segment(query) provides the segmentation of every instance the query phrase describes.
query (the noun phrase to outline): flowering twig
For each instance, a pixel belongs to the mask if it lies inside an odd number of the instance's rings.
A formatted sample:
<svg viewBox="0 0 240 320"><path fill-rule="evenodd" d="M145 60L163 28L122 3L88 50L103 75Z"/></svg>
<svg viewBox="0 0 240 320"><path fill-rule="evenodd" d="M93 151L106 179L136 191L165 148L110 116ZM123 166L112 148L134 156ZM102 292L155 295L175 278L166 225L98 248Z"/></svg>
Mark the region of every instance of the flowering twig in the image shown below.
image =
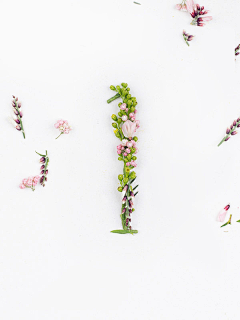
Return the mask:
<svg viewBox="0 0 240 320"><path fill-rule="evenodd" d="M236 56L240 54L239 49L240 51L240 43L235 49L235 56Z"/></svg>
<svg viewBox="0 0 240 320"><path fill-rule="evenodd" d="M46 155L43 155L35 151L37 154L41 156L40 161L41 164L42 162L42 165L40 169L41 169L41 175L42 175L40 179L40 183L44 188L45 184L45 180L46 182L47 180L48 169L47 169L49 162L49 158L47 154L47 149L46 151Z"/></svg>
<svg viewBox="0 0 240 320"><path fill-rule="evenodd" d="M176 7L176 9L186 11L188 11L193 19L191 23L192 25L203 26L206 24L204 22L210 21L212 20L212 16L205 16L209 11L204 9L204 6L201 7L199 4L195 4L193 0L183 0L181 4L177 4Z"/></svg>
<svg viewBox="0 0 240 320"><path fill-rule="evenodd" d="M18 97L13 96L12 105L14 114L16 117L17 118L12 118L15 123L14 124L14 125L17 130L22 132L24 138L25 140L25 133L23 128L22 117L23 115L21 110L20 112L21 104L22 103L18 102Z"/></svg>
<svg viewBox="0 0 240 320"><path fill-rule="evenodd" d="M229 220L227 222L220 227L223 227L229 224L231 225L232 214L230 214Z"/></svg>
<svg viewBox="0 0 240 320"><path fill-rule="evenodd" d="M67 134L72 130L68 123L68 121L64 120L60 119L62 120L59 120L54 124L55 128L59 129L60 133L58 137L55 139L57 139L63 134Z"/></svg>
<svg viewBox="0 0 240 320"><path fill-rule="evenodd" d="M185 30L183 30L183 37L187 45L189 46L189 45L188 41L192 41L194 37L195 36L187 34Z"/></svg>
<svg viewBox="0 0 240 320"><path fill-rule="evenodd" d="M122 83L121 86L110 86L110 89L118 93L107 101L109 103L120 97L122 98L123 102L118 104L120 110L117 115L113 114L111 118L115 121L111 124L115 128L114 132L116 137L120 139L121 144L117 146L118 160L123 162L124 167L123 170L123 174L119 174L118 177L120 184L117 191L122 192L122 206L121 210L122 230L113 230L112 233L124 234L129 233L133 234L139 232L136 230L132 230L131 225L131 215L134 210L133 205L133 201L137 193L134 193L138 186L133 187L132 185L136 178L136 173L131 170L137 166L135 160L138 158L134 155L137 153L136 143L139 139L134 135L139 125L139 120L135 119L137 111L136 108L137 102L136 98L131 96L129 93L130 89L126 83Z"/></svg>
<svg viewBox="0 0 240 320"><path fill-rule="evenodd" d="M218 147L225 141L229 141L231 134L232 136L237 134L239 132L235 131L235 129L240 127L240 118L236 119L238 120L234 120L233 124L231 124L230 128L227 128L226 131L226 135L221 141L218 145Z"/></svg>

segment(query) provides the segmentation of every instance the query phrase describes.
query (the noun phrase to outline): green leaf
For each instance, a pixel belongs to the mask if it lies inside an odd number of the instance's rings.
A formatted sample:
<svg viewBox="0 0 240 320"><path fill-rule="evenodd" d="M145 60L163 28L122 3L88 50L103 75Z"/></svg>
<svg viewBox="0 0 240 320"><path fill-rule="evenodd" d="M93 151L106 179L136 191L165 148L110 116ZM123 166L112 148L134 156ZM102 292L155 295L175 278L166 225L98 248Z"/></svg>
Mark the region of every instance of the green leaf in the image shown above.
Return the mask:
<svg viewBox="0 0 240 320"><path fill-rule="evenodd" d="M43 155L35 151L37 154L43 157L46 157L46 155Z"/></svg>
<svg viewBox="0 0 240 320"><path fill-rule="evenodd" d="M138 190L134 195L135 197L138 193Z"/></svg>
<svg viewBox="0 0 240 320"><path fill-rule="evenodd" d="M227 222L220 227L223 227L229 224L229 222Z"/></svg>
<svg viewBox="0 0 240 320"><path fill-rule="evenodd" d="M112 230L111 233L125 234L130 233L130 234L134 234L138 233L138 230Z"/></svg>
<svg viewBox="0 0 240 320"><path fill-rule="evenodd" d="M239 220L235 222L240 222L240 220Z"/></svg>
<svg viewBox="0 0 240 320"><path fill-rule="evenodd" d="M134 190L140 185L138 185L134 187L133 190Z"/></svg>

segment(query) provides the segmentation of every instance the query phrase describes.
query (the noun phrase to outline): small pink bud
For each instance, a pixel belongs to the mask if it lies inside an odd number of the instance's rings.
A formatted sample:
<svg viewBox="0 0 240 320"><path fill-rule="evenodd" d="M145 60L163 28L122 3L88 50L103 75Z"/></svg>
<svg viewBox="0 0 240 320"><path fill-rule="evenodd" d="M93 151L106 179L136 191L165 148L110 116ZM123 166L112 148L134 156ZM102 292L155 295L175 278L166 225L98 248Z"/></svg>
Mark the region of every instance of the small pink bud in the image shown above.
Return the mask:
<svg viewBox="0 0 240 320"><path fill-rule="evenodd" d="M229 134L230 133L230 129L228 127L226 130L226 134Z"/></svg>
<svg viewBox="0 0 240 320"><path fill-rule="evenodd" d="M128 148L127 147L126 151L128 154L132 151Z"/></svg>
<svg viewBox="0 0 240 320"><path fill-rule="evenodd" d="M230 134L232 135L236 135L237 133L237 131L234 131Z"/></svg>
<svg viewBox="0 0 240 320"><path fill-rule="evenodd" d="M123 155L126 157L128 155L125 151Z"/></svg>
<svg viewBox="0 0 240 320"><path fill-rule="evenodd" d="M122 117L122 121L127 121L128 119L129 118L125 115L123 116Z"/></svg>
<svg viewBox="0 0 240 320"><path fill-rule="evenodd" d="M117 152L120 156L121 153L121 150L117 150Z"/></svg>

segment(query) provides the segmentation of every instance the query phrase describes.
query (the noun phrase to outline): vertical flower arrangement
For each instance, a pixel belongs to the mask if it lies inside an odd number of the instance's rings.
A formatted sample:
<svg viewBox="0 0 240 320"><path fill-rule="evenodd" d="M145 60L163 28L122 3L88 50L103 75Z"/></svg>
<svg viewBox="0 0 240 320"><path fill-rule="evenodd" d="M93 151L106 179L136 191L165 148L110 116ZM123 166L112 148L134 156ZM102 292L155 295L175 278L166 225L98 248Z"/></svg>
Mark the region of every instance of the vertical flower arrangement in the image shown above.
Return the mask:
<svg viewBox="0 0 240 320"><path fill-rule="evenodd" d="M40 162L42 164L40 168L41 172L39 173L41 173L40 184L44 187L47 180L48 169L49 159L47 152L47 151L46 149L46 154L44 155L39 153L35 151L40 157L41 155Z"/></svg>
<svg viewBox="0 0 240 320"><path fill-rule="evenodd" d="M132 170L137 166L136 161L137 159L136 154L138 150L136 146L138 139L135 134L137 129L139 128L139 120L136 120L137 108L136 110L137 102L136 98L131 96L130 89L126 83L122 83L121 86L110 86L110 89L118 93L107 101L108 104L121 97L122 101L118 105L119 109L118 116L114 114L112 116L114 132L115 136L122 142L117 147L118 160L123 162L123 173L118 175L118 178L120 185L117 190L122 193L122 204L120 217L122 222L122 229L110 231L114 233L124 234L128 233L133 234L138 232L137 230L133 230L131 224L131 218L132 214L135 210L132 205L137 194L136 190L138 186L133 187L133 183L136 179L136 173Z"/></svg>
<svg viewBox="0 0 240 320"><path fill-rule="evenodd" d="M12 105L14 116L13 118L12 116L13 123L15 127L17 130L22 132L24 138L25 140L25 134L22 121L23 114L21 110L21 102L19 102L17 97L13 96Z"/></svg>

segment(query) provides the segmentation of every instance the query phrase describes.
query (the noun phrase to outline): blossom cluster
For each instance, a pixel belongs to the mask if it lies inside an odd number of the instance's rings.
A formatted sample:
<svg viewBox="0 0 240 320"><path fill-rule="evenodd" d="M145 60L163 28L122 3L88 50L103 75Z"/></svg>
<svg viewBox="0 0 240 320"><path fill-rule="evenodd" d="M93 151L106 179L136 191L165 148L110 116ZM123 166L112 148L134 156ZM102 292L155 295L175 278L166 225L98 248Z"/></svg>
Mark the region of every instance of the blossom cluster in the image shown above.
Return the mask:
<svg viewBox="0 0 240 320"><path fill-rule="evenodd" d="M56 128L59 129L60 133L61 132L59 136L56 139L61 135L64 134L70 134L68 133L72 130L70 126L71 125L69 125L67 120L61 120L63 119L59 120L54 124L55 129Z"/></svg>
<svg viewBox="0 0 240 320"><path fill-rule="evenodd" d="M26 178L28 179L23 179L21 185L20 183L20 188L23 189L27 188L31 188L33 192L35 189L35 187L38 183L40 179L40 176L36 175L38 176L30 177Z"/></svg>
<svg viewBox="0 0 240 320"><path fill-rule="evenodd" d="M210 12L207 10L205 10L204 6L200 6L199 4L195 4L193 0L183 0L181 4L177 4L176 7L176 9L189 12L191 16L193 19L191 23L192 25L201 26L201 27L205 25L205 22L211 21L212 20L212 16L205 16Z"/></svg>
<svg viewBox="0 0 240 320"><path fill-rule="evenodd" d="M123 162L123 174L118 175L120 185L117 190L122 193L122 204L121 217L123 230L113 230L114 233L137 233L137 230L132 230L131 223L131 215L134 210L133 205L133 200L135 196L134 191L138 186L133 188L132 185L136 178L136 172L131 170L137 166L136 159L137 161L136 153L138 152L137 143L138 139L135 135L136 131L140 126L140 122L136 119L137 109L136 110L137 102L136 98L131 96L130 89L126 83L122 83L121 86L110 86L110 89L117 92L117 94L106 102L110 103L118 98L122 98L122 102L118 104L119 108L118 116L114 114L112 116L113 121L112 125L114 129L115 136L120 139L121 143L117 147L118 160Z"/></svg>
<svg viewBox="0 0 240 320"><path fill-rule="evenodd" d="M195 36L187 34L185 30L183 30L183 37L187 45L189 46L189 45L188 41L192 41L194 37Z"/></svg>
<svg viewBox="0 0 240 320"><path fill-rule="evenodd" d="M240 43L235 49L235 56L236 56L240 54L239 49L240 51Z"/></svg>

